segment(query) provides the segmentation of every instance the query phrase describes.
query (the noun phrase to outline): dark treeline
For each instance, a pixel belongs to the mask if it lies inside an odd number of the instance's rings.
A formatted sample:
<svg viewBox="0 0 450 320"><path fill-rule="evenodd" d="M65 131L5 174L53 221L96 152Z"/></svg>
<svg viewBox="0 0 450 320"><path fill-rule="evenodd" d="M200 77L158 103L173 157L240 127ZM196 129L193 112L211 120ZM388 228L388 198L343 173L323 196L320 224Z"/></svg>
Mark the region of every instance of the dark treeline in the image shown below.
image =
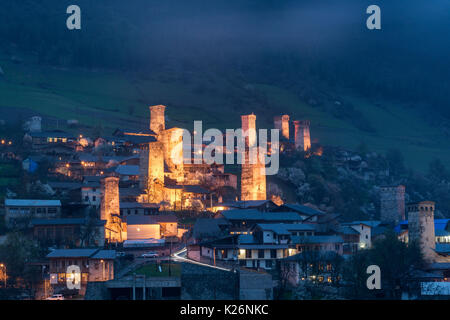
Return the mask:
<svg viewBox="0 0 450 320"><path fill-rule="evenodd" d="M288 0L282 1L260 0L194 0L190 1L114 0L20 0L2 0L0 15L0 50L14 55L17 51L34 56L39 64L94 69L113 69L130 72L148 73L170 71L176 73L192 72L201 74L206 71L221 73L227 77L240 78L249 82L272 83L295 90L319 84L329 87L350 88L365 96L402 100L414 106L436 111L450 119L450 82L450 42L447 35L450 30L450 4L446 1L376 1L382 11L382 31L370 31L365 28L367 1L354 0L336 1ZM66 8L72 4L80 5L82 12L82 31L69 31L66 27Z"/></svg>

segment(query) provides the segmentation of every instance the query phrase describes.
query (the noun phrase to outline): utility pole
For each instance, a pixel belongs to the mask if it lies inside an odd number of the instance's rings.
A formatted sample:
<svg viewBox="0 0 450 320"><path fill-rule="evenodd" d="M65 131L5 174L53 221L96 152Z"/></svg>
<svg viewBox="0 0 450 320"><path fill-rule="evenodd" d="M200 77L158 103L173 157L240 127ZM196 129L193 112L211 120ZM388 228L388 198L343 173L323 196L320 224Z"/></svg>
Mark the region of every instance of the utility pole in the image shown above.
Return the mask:
<svg viewBox="0 0 450 320"><path fill-rule="evenodd" d="M136 273L133 273L133 298L132 296L133 300L136 300Z"/></svg>
<svg viewBox="0 0 450 320"><path fill-rule="evenodd" d="M169 262L169 278L171 275L171 262L172 246L172 240L170 243L170 247Z"/></svg>
<svg viewBox="0 0 450 320"><path fill-rule="evenodd" d="M144 273L143 278L143 300L146 300L146 277Z"/></svg>

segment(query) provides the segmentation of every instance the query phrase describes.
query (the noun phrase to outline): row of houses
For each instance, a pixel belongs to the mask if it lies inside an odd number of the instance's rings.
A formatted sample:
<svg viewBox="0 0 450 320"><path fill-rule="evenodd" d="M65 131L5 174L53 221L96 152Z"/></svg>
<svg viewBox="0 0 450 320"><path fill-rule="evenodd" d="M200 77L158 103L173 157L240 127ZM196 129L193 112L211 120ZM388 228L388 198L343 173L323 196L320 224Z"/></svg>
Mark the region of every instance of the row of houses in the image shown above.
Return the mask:
<svg viewBox="0 0 450 320"><path fill-rule="evenodd" d="M310 268L320 268L322 273L315 272L314 274L322 274L320 281L335 281L339 275L333 273L334 265L340 258L345 259L361 250L371 248L374 242L383 237L387 231L395 231L400 239L405 240L405 236L408 232L407 222L403 221L395 227L378 221L364 221L340 222L340 215L325 213L311 206L292 204L275 205L272 201L248 201L227 204L213 219L199 219L194 226L193 231L194 243L188 247L188 257L194 260L217 265L226 265L233 267L272 270L281 268L290 271L292 281L297 283L308 270L302 273L301 271ZM436 244L435 253L443 259L450 259L450 232L450 219L437 219L433 221L436 232L435 240ZM434 268L442 268L441 264ZM442 279L446 279L442 273Z"/></svg>

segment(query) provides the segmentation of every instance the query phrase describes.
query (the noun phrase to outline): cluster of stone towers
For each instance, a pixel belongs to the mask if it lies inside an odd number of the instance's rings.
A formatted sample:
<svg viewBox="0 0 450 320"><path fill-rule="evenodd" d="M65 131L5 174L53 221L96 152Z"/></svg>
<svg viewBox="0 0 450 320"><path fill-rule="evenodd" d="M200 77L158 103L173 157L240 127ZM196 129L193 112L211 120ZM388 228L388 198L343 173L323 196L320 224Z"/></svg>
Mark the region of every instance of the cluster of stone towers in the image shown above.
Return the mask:
<svg viewBox="0 0 450 320"><path fill-rule="evenodd" d="M401 185L396 186L382 186L380 189L380 218L382 222L392 224L397 224L401 220L405 220L405 186Z"/></svg>
<svg viewBox="0 0 450 320"><path fill-rule="evenodd" d="M402 220L408 220L408 243L417 243L419 246L425 261L430 263L437 261L438 257L435 251L436 246L434 218L435 204L433 201L423 201L415 203L411 203L406 206L406 213L405 210L405 186L401 185L383 186L380 189L380 219L382 223L393 225L397 224ZM407 217L404 216L407 212Z"/></svg>
<svg viewBox="0 0 450 320"><path fill-rule="evenodd" d="M241 116L242 130L245 136L245 160L242 165L241 180L241 201L258 200L266 200L266 183L265 164L260 158L260 154L261 150L257 149L253 149L254 151L255 161L250 161L251 147L256 148L257 141L256 126L256 116L253 114Z"/></svg>
<svg viewBox="0 0 450 320"><path fill-rule="evenodd" d="M307 151L311 148L310 129L310 120L297 120L293 121L294 127L294 143L296 150ZM290 119L289 115L283 115L279 116L274 116L274 128L280 130L280 137L286 140L290 141Z"/></svg>
<svg viewBox="0 0 450 320"><path fill-rule="evenodd" d="M154 138L154 141L147 142L140 144L140 187L145 193L142 198L143 202L158 203L165 201L172 202L165 196L170 193L165 191L165 174L169 178L178 183L182 183L184 179L182 144L182 136L183 130L179 128L174 128L166 129L165 122L165 105L157 105L155 106L150 106L150 120L149 131L146 135Z"/></svg>

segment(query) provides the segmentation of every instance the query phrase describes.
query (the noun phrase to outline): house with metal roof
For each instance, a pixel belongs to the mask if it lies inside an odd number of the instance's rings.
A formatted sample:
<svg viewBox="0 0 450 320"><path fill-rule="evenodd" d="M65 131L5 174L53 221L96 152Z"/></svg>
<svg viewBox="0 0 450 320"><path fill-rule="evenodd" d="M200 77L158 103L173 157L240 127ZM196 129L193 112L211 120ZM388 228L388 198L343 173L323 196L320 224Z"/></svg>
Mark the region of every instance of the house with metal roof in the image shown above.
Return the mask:
<svg viewBox="0 0 450 320"><path fill-rule="evenodd" d="M55 218L60 217L61 213L61 200L46 200L24 199L5 199L5 222L8 227L17 226L27 226L31 219L36 218Z"/></svg>
<svg viewBox="0 0 450 320"><path fill-rule="evenodd" d="M104 226L106 222L105 220L96 220L92 221L85 218L56 218L52 219L32 219L30 224L33 229L33 238L49 246L58 246L69 245L78 247L97 246L103 246L105 243L105 239Z"/></svg>
<svg viewBox="0 0 450 320"><path fill-rule="evenodd" d="M227 202L221 203L217 205L215 211L227 210L240 209L255 209L259 211L265 212L274 210L279 207L272 201L270 200L247 200L245 201L239 201ZM216 209L220 207L220 210Z"/></svg>
<svg viewBox="0 0 450 320"><path fill-rule="evenodd" d="M294 244L297 252L310 251L321 251L319 252L331 251L335 252L340 255L344 254L343 253L343 247L344 241L342 237L338 235L317 235L313 236L305 236L307 237L299 236L295 236L291 237L292 244Z"/></svg>
<svg viewBox="0 0 450 320"><path fill-rule="evenodd" d="M435 239L437 244L441 243L444 244L450 243L450 219L434 219ZM408 233L408 220L404 220L399 222L394 228L394 230L399 238L404 242L408 242L409 238Z"/></svg>
<svg viewBox="0 0 450 320"><path fill-rule="evenodd" d="M114 279L114 261L116 257L116 250L104 250L96 248L97 249L60 249L54 250L47 255L49 262L50 283L55 293L67 288L67 283L73 279L73 284L79 283L81 292L85 291L88 282L102 282ZM79 273L77 274L77 269Z"/></svg>
<svg viewBox="0 0 450 320"><path fill-rule="evenodd" d="M324 212L314 208L310 206L297 204L284 204L274 210L276 211L287 212L295 212L301 216L304 220L308 220L312 222L316 222L317 221L317 217L325 214Z"/></svg>

